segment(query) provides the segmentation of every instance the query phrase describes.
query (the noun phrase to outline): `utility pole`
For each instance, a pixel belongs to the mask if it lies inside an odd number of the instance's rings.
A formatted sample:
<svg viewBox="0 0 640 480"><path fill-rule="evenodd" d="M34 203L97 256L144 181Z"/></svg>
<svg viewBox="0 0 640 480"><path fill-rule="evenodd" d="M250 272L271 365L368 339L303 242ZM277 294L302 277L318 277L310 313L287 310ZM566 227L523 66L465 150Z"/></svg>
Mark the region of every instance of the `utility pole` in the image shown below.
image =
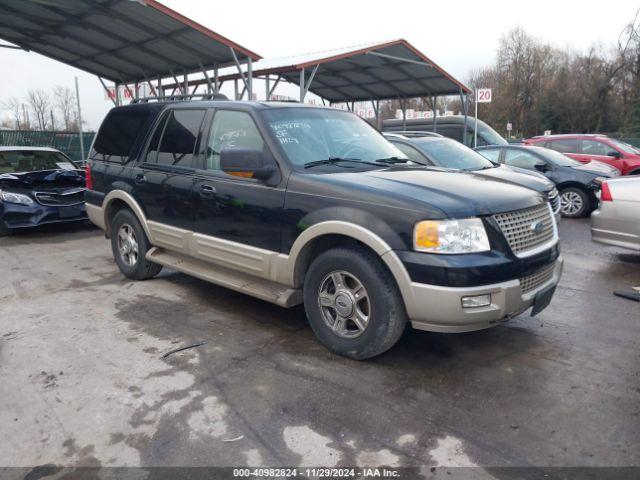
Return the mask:
<svg viewBox="0 0 640 480"><path fill-rule="evenodd" d="M85 155L83 134L82 119L80 99L79 90L78 78L76 75L75 79L76 97L77 103L78 123L79 135L81 154L81 160L85 160Z"/></svg>

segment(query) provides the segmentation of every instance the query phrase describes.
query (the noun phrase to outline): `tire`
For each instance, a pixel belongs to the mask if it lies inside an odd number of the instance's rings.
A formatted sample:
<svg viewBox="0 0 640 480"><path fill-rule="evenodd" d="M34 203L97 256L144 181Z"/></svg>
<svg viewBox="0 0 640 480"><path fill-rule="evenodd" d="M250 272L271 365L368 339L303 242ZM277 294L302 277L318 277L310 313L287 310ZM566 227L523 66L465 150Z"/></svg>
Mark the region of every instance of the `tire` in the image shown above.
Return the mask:
<svg viewBox="0 0 640 480"><path fill-rule="evenodd" d="M340 355L361 360L379 355L391 348L398 340L402 334L407 322L407 316L401 296L394 279L377 255L363 248L355 247L338 247L327 251L318 256L310 266L306 274L303 291L305 309L310 325L319 341L330 350ZM338 308L343 315L337 323L339 313Z"/></svg>
<svg viewBox="0 0 640 480"><path fill-rule="evenodd" d="M580 218L586 215L591 209L591 201L587 192L580 188L574 187L570 187L560 190L560 200L561 204L560 211L562 216L568 218Z"/></svg>
<svg viewBox="0 0 640 480"><path fill-rule="evenodd" d="M128 278L138 280L146 280L154 277L162 270L162 266L148 261L145 256L147 252L151 247L148 239L136 216L129 209L123 209L116 213L111 224L111 245L114 258L121 272Z"/></svg>
<svg viewBox="0 0 640 480"><path fill-rule="evenodd" d="M11 236L13 232L10 228L8 228L4 222L0 220L0 238L3 237Z"/></svg>

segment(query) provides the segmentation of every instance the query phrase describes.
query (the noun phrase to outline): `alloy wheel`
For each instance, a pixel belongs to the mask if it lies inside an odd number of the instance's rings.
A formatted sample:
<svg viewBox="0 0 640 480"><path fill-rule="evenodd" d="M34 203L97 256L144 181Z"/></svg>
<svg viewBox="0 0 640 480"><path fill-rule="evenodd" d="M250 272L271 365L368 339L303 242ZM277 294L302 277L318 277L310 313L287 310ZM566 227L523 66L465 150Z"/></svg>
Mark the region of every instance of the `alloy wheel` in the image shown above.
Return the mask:
<svg viewBox="0 0 640 480"><path fill-rule="evenodd" d="M123 224L119 229L117 239L117 247L122 261L129 266L133 266L138 262L139 251L137 239L133 228L128 224Z"/></svg>
<svg viewBox="0 0 640 480"><path fill-rule="evenodd" d="M356 338L363 334L369 323L371 312L371 306L368 293L358 278L346 271L332 271L322 280L318 293L318 304L325 324L338 336L344 338Z"/></svg>
<svg viewBox="0 0 640 480"><path fill-rule="evenodd" d="M561 213L567 215L572 216L577 214L583 209L584 203L581 195L576 192L572 191L568 191L561 194Z"/></svg>

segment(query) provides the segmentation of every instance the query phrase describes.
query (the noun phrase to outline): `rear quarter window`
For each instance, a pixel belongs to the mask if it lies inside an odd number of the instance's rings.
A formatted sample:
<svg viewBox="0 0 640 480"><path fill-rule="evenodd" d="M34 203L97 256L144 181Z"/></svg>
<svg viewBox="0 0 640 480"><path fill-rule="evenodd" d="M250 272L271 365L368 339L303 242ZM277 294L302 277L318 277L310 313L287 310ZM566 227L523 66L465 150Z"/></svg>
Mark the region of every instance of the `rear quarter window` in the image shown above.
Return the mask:
<svg viewBox="0 0 640 480"><path fill-rule="evenodd" d="M151 109L118 109L111 111L102 124L89 156L91 160L119 163L127 163L136 152L156 115L156 111Z"/></svg>

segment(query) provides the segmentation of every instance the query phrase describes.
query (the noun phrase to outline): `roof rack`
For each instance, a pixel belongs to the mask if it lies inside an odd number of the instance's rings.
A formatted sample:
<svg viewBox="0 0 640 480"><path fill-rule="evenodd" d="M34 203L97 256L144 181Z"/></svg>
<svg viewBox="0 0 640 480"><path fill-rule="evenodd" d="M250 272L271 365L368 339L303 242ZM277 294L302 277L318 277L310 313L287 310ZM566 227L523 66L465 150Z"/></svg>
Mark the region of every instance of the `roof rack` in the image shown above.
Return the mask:
<svg viewBox="0 0 640 480"><path fill-rule="evenodd" d="M227 96L223 94L215 93L205 93L201 94L176 95L162 96L153 96L140 98L132 100L132 104L144 103L148 103L152 101L162 102L163 101L181 101L204 100L229 100Z"/></svg>
<svg viewBox="0 0 640 480"><path fill-rule="evenodd" d="M435 132L425 131L386 131L382 134L396 135L406 137L443 137L442 135Z"/></svg>

